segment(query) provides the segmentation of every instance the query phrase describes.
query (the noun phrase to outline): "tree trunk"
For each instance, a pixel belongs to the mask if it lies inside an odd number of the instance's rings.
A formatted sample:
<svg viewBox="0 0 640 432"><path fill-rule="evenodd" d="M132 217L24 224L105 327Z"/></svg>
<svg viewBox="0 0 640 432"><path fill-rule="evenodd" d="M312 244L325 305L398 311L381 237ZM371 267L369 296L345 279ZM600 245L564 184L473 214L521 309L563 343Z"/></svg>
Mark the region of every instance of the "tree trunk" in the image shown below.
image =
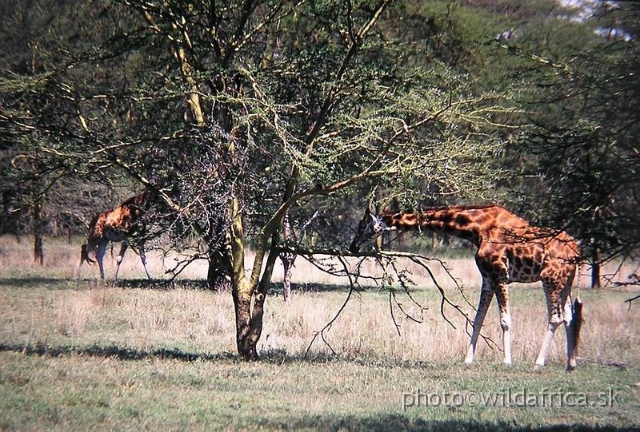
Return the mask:
<svg viewBox="0 0 640 432"><path fill-rule="evenodd" d="M236 322L236 340L238 353L246 360L258 360L256 345L262 329L262 316L258 321L252 315L252 291L250 283L244 279L239 285L233 284L232 292L234 303ZM253 339L252 334L256 325L259 325L258 337Z"/></svg>
<svg viewBox="0 0 640 432"><path fill-rule="evenodd" d="M231 286L231 270L232 266L229 258L221 250L209 249L209 264L207 276L207 285L210 290L221 291L229 290Z"/></svg>
<svg viewBox="0 0 640 432"><path fill-rule="evenodd" d="M277 257L280 255L275 252L271 251L267 259L267 263L261 279L253 298L253 302L247 334L243 341L243 348L245 353L249 354L251 360L257 359L257 351L256 347L261 335L263 327L264 307L266 296Z"/></svg>
<svg viewBox="0 0 640 432"><path fill-rule="evenodd" d="M42 266L44 262L43 238L40 233L34 233L34 262Z"/></svg>
<svg viewBox="0 0 640 432"><path fill-rule="evenodd" d="M258 359L256 345L262 331L262 315L257 319L253 314L255 306L255 284L247 278L245 272L243 226L242 215L239 210L240 206L237 198L233 198L230 209L231 226L230 239L232 263L232 295L234 303L236 326L236 340L238 353L246 360L250 361ZM252 336L256 333L254 327L258 325L257 337ZM256 255L262 252L256 250Z"/></svg>
<svg viewBox="0 0 640 432"><path fill-rule="evenodd" d="M291 302L291 280L292 278L293 266L297 255L286 253L280 255L283 265L284 272L283 285L283 293L285 302Z"/></svg>
<svg viewBox="0 0 640 432"><path fill-rule="evenodd" d="M283 294L285 302L290 302L291 298L291 282L293 267L296 257L295 253L283 252L280 256L283 266L284 275L283 280ZM297 240L295 234L292 229L288 212L284 217L283 226L283 234L286 243L297 245Z"/></svg>
<svg viewBox="0 0 640 432"><path fill-rule="evenodd" d="M598 237L594 236L590 238L592 270L591 275L591 288L601 288L600 275L601 268L600 265L599 243L597 238ZM599 220L600 220L601 207L597 206L593 213L592 219L592 223L594 227L598 227L600 224Z"/></svg>
<svg viewBox="0 0 640 432"><path fill-rule="evenodd" d="M40 198L37 198L34 204L33 209L34 233L34 262L42 266L44 262L43 235L44 227L44 222L42 219L42 202Z"/></svg>
<svg viewBox="0 0 640 432"><path fill-rule="evenodd" d="M279 255L275 250L276 240L272 238L272 244L264 270L262 264L266 251L264 242L258 242L253 268L250 278L246 277L244 262L244 243L242 219L238 199L234 198L231 208L231 217L232 221L230 238L231 244L233 271L232 282L232 290L236 319L236 339L238 352L246 360L257 360L257 344L261 336L263 326L264 304L276 261ZM276 230L273 235L278 235Z"/></svg>
<svg viewBox="0 0 640 432"><path fill-rule="evenodd" d="M596 244L593 244L592 255L591 287L592 288L601 288L601 270L599 254L599 250Z"/></svg>

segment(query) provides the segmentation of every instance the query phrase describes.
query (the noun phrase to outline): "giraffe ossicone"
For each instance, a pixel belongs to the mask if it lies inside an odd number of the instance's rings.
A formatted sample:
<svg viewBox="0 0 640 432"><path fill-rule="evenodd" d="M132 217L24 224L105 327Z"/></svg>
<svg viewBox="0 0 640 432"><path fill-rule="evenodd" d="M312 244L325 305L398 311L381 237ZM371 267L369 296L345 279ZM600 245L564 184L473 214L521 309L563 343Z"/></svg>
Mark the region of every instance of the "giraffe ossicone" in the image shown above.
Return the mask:
<svg viewBox="0 0 640 432"><path fill-rule="evenodd" d="M349 249L354 254L364 243L389 229L428 230L449 234L469 241L477 247L475 258L476 264L482 276L481 294L473 324L473 330L465 359L465 364L471 364L474 360L477 341L489 306L495 296L498 302L503 339L504 364L512 365L511 342L512 325L507 285L513 282L529 283L541 281L546 298L548 322L542 345L536 360L536 368L544 366L554 333L559 325L564 323L567 336L567 371L576 368L576 352L582 320L582 304L579 299L572 303L571 290L580 258L579 247L576 241L565 232L532 226L524 219L497 205L428 208L418 212L402 212L384 211L375 216L367 209Z"/></svg>

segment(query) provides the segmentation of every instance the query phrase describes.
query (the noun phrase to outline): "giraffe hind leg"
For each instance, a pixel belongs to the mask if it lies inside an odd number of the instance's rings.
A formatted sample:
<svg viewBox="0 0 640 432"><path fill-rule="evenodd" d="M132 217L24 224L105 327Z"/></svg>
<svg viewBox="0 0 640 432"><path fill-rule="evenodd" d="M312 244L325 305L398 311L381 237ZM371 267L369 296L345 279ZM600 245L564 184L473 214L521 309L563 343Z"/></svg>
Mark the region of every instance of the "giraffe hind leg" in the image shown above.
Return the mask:
<svg viewBox="0 0 640 432"><path fill-rule="evenodd" d="M547 330L543 339L542 345L535 363L535 369L538 370L545 366L548 352L554 335L559 325L565 320L563 308L563 305L567 298L566 295L560 295L556 289L556 285L548 281L543 281L543 287L547 303L548 317L548 321ZM554 296L554 291L558 295ZM553 300L554 297L556 301Z"/></svg>
<svg viewBox="0 0 640 432"><path fill-rule="evenodd" d="M144 246L145 245L141 244L139 246L139 254L148 280L151 281L152 277L151 279L150 273L147 266L147 259L145 251Z"/></svg>
<svg viewBox="0 0 640 432"><path fill-rule="evenodd" d="M546 361L546 357L552 341L554 335L557 328L560 324L560 321L550 321L548 324L547 330L544 337L542 345L535 363L535 369L537 370L545 366Z"/></svg>

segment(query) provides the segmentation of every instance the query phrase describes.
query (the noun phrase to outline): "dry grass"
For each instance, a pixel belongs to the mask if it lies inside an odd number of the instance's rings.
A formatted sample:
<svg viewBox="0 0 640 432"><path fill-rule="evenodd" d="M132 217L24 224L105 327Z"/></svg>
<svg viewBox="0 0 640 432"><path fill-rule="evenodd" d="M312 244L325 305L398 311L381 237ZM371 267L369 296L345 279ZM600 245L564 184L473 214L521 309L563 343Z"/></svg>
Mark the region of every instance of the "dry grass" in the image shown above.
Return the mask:
<svg viewBox="0 0 640 432"><path fill-rule="evenodd" d="M123 289L111 283L103 284L94 279L74 279L77 263L72 259L75 246L58 243L49 249L44 269L28 266L29 247L4 237L0 251L0 280L21 273L23 280L52 280L52 286L66 289L26 289L7 287L0 292L0 303L5 307L0 334L3 341L16 344L52 343L59 344L115 344L145 350L161 347L171 347L210 353L235 351L233 307L230 294L181 287L179 282L172 288ZM297 289L290 304L285 304L275 290L267 302L263 336L259 348L264 352L281 352L293 356L304 355L313 340L310 352L317 355L325 355L333 351L346 358L376 358L394 362L461 362L468 342L464 317L450 306L445 306L444 313L456 328L443 319L440 307L441 298L421 269L407 266L419 284L411 294L418 304L403 292L376 288L354 294L330 328L324 330L322 338L314 338L338 313L347 297L346 280L329 276L299 258L294 273L294 284ZM590 361L636 363L640 358L640 335L635 324L640 314L640 307L630 307L623 301L633 295L630 288L609 288L597 291L581 289L580 294L585 302L587 324L584 328L580 356ZM515 362L533 363L545 328L546 311L542 289L533 285L511 286L511 297L514 331L513 351ZM472 319L478 294L479 275L471 258L447 261L447 266L464 290L464 297L442 268L434 263L432 269L451 300ZM501 362L501 336L496 307L492 307L485 322L484 335L497 344L479 343L478 359L482 362ZM141 278L144 273L139 261L132 252L126 257L121 273L123 278ZM564 333L561 329L555 337L549 361L562 364L564 360ZM182 277L202 279L206 271L204 263L189 269ZM162 264L151 258L154 275L162 274ZM97 276L96 268L83 268L83 277ZM376 264L370 263L365 271L378 272ZM584 270L579 283L584 284L588 276ZM634 268L623 268L621 279ZM404 312L421 322L414 322ZM275 270L277 279L283 273Z"/></svg>

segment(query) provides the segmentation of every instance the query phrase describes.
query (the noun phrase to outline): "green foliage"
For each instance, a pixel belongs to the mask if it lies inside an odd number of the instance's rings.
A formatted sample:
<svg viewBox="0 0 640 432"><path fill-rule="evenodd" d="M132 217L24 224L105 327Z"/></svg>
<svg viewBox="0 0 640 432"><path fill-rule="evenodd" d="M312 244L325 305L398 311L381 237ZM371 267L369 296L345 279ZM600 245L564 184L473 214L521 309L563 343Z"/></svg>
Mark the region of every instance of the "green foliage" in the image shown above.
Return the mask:
<svg viewBox="0 0 640 432"><path fill-rule="evenodd" d="M540 69L542 73L529 97L532 127L524 137L523 147L536 157L537 163L534 168L545 177L545 186L552 192L531 190L536 196L531 201L543 202L546 213L538 215L550 224L566 227L578 237L585 240L583 244L584 252L595 265L619 256L628 257L634 254L640 244L640 238L633 210L638 207L638 172L639 162L635 141L638 134L638 113L632 106L638 99L638 85L637 70L638 46L636 41L599 41L588 49L577 52L570 63L559 64ZM546 198L538 198L541 192Z"/></svg>

